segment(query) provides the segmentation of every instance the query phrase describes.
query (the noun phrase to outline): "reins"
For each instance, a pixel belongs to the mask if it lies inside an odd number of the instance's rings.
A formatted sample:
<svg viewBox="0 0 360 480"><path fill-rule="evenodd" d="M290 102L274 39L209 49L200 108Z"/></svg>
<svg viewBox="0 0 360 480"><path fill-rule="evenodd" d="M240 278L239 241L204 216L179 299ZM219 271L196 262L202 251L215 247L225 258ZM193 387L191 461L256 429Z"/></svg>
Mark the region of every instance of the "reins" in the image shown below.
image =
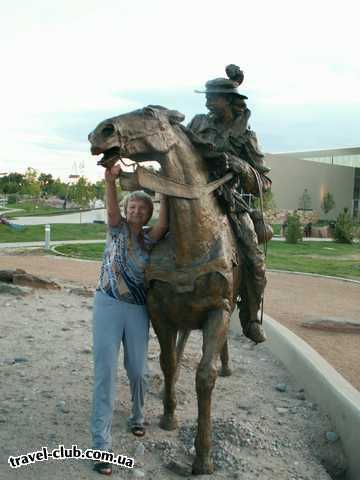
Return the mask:
<svg viewBox="0 0 360 480"><path fill-rule="evenodd" d="M138 166L134 173L139 187L146 188L150 190L170 196L188 199L197 199L214 191L222 185L233 178L234 174L230 172L221 178L206 184L200 185L185 184L185 183L175 181L167 177L158 175L158 174L151 172L144 167Z"/></svg>

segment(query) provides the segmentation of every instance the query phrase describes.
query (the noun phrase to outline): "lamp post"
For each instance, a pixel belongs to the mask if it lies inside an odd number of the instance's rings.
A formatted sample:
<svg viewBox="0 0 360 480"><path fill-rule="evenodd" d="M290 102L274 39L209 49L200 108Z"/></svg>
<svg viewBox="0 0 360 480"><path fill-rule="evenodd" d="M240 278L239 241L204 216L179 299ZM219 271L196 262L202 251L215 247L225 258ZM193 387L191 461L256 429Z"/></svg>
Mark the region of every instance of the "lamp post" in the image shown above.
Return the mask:
<svg viewBox="0 0 360 480"><path fill-rule="evenodd" d="M50 241L51 229L50 224L46 224L45 227L45 250L49 250L50 248Z"/></svg>

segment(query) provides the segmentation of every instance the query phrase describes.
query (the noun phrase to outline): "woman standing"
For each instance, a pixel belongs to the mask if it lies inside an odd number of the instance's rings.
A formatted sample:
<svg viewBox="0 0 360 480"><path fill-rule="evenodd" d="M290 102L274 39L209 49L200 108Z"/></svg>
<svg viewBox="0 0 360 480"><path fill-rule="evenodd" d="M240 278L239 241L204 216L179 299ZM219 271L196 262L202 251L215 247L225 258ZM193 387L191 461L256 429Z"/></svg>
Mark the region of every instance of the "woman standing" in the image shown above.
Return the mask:
<svg viewBox="0 0 360 480"><path fill-rule="evenodd" d="M121 167L116 165L105 171L108 224L109 231L99 281L94 300L93 325L94 383L91 429L93 448L108 451L112 448L111 432L116 383L118 357L121 341L124 348L124 363L130 384L132 403L132 414L129 420L131 430L134 435L141 436L145 434L143 410L144 402L144 377L148 344L149 320L146 309L146 294L144 282L144 271L149 259L151 249L165 234L168 228L166 197L161 197L160 212L156 225L151 228L145 227L153 214L153 205L151 197L143 191L132 192L126 197L124 207L126 219L121 216L117 198L116 179L121 173ZM96 462L93 469L104 475L112 475L111 463Z"/></svg>

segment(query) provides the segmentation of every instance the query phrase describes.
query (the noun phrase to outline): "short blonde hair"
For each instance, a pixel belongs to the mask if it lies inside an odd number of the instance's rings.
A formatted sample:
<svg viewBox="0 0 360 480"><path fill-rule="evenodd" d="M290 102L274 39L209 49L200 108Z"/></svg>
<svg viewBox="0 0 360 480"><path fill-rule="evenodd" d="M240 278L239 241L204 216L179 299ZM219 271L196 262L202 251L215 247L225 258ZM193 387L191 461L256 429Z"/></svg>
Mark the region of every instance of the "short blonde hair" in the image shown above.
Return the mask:
<svg viewBox="0 0 360 480"><path fill-rule="evenodd" d="M151 219L153 212L154 207L153 202L153 201L150 195L143 191L134 191L128 194L127 194L123 202L123 204L125 216L127 216L127 210L128 204L130 201L137 200L142 201L148 206L149 210L149 216L146 222L147 222Z"/></svg>

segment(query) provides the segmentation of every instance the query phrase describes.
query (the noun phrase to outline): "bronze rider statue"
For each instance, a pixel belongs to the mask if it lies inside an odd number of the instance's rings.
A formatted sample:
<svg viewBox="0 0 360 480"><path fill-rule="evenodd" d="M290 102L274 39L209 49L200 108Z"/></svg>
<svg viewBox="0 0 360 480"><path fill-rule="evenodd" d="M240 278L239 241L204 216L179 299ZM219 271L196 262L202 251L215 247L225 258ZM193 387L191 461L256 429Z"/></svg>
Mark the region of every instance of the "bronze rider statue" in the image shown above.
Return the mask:
<svg viewBox="0 0 360 480"><path fill-rule="evenodd" d="M240 194L249 193L259 197L271 187L271 181L266 175L270 169L265 166L264 156L259 149L255 133L248 126L250 112L245 103L247 97L238 93L238 87L243 79L243 73L236 65L230 65L225 69L229 78L217 78L206 83L204 90L196 93L206 93L206 106L210 113L197 115L193 118L188 127L192 141L201 149L210 166L210 175L212 180L219 178L230 170L236 175L216 191L229 217L245 260L244 285L239 293L238 299L239 315L244 334L256 343L263 342L266 338L261 324L263 315L259 315L266 283L264 255L259 247L259 237L271 238L272 232L259 217L258 211L251 210Z"/></svg>

